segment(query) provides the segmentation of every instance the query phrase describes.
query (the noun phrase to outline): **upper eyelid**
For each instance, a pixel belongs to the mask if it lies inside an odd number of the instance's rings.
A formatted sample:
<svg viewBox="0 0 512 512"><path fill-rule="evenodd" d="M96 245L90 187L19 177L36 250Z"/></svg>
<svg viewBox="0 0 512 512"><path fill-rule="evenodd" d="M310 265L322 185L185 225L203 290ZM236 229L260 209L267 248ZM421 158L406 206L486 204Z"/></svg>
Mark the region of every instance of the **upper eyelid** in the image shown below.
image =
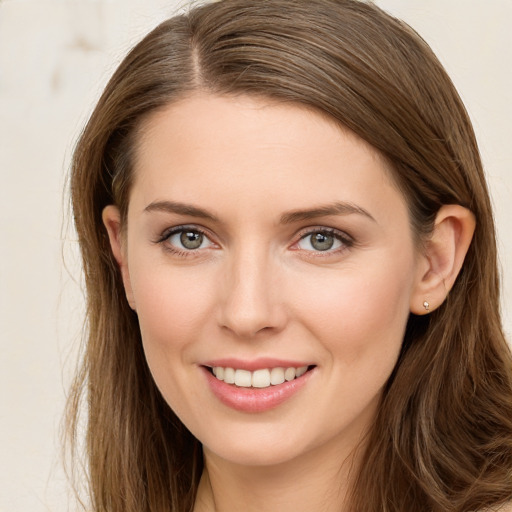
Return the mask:
<svg viewBox="0 0 512 512"><path fill-rule="evenodd" d="M311 226L304 228L300 229L295 236L301 239L309 235L316 233L327 233L337 235L340 237L338 238L347 239L353 242L353 237L345 231L335 228L324 226Z"/></svg>
<svg viewBox="0 0 512 512"><path fill-rule="evenodd" d="M177 254L183 256L191 257L195 254L197 255L217 244L212 238L208 231L196 225L178 225L165 229L161 234L154 242L155 244L160 245L166 250L176 255ZM208 240L210 244L206 247L193 249L182 248L173 244L168 240L173 236L187 231L191 231L199 233Z"/></svg>
<svg viewBox="0 0 512 512"><path fill-rule="evenodd" d="M296 244L302 239L315 233L327 233L335 236L343 241L353 243L354 239L350 234L345 231L335 228L327 226L316 225L304 227L297 231L293 237L292 245ZM165 229L155 242L163 242L169 239L171 235L187 230L196 231L210 240L212 244L219 244L213 239L220 238L212 234L210 230L200 225L194 224L180 224L182 225L173 226Z"/></svg>
<svg viewBox="0 0 512 512"><path fill-rule="evenodd" d="M335 228L324 226L320 226L312 227L310 226L301 230L295 235L294 242L289 246L290 250L300 251L309 256L307 257L324 258L332 257L352 248L356 245L356 241L353 236L352 236L345 231ZM300 242L316 233L322 233L330 235L337 239L341 246L337 248L322 251L303 249L299 247Z"/></svg>
<svg viewBox="0 0 512 512"><path fill-rule="evenodd" d="M201 226L189 224L180 225L167 228L162 232L159 238L161 241L165 240L174 234L188 230L191 231L195 231L205 236L211 240L212 236L209 230Z"/></svg>

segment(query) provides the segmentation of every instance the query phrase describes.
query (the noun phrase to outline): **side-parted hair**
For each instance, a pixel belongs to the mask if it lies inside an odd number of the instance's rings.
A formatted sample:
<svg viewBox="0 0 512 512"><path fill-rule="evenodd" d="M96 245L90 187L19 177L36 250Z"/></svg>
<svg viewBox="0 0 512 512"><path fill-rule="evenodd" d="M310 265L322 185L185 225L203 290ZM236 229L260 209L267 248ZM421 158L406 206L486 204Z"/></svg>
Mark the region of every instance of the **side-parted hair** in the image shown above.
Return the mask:
<svg viewBox="0 0 512 512"><path fill-rule="evenodd" d="M91 504L95 512L188 512L192 509L203 464L201 446L166 404L154 383L144 357L137 317L126 301L121 277L102 222L102 209L115 203L126 220L139 128L148 115L198 91L219 95L252 95L305 106L330 117L374 146L389 161L394 178L408 204L411 224L419 244L429 239L436 213L443 204L460 204L472 211L476 219L476 232L458 279L442 305L428 316L410 316L398 363L385 388L376 420L367 438L363 461L357 472L350 498L353 512L470 512L512 499L512 358L501 328L496 245L492 211L475 136L466 111L452 83L430 48L410 27L371 4L355 0L225 0L196 7L159 25L128 54L109 82L77 144L71 169L71 192L74 217L82 253L87 295L87 335L81 367L68 401L69 440L76 447L79 411L85 403L87 415L86 452Z"/></svg>

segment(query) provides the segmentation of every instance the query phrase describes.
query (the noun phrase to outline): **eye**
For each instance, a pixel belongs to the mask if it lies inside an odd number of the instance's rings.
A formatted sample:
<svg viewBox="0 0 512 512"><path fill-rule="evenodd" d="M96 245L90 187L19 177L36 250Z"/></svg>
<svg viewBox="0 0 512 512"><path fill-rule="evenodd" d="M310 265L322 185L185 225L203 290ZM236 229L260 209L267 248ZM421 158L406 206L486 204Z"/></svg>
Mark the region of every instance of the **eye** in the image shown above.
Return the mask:
<svg viewBox="0 0 512 512"><path fill-rule="evenodd" d="M330 230L318 230L316 231L310 232L301 238L297 244L297 247L302 250L320 252L325 252L329 251L332 252L345 246L351 246L351 240L346 236L344 236L340 233Z"/></svg>
<svg viewBox="0 0 512 512"><path fill-rule="evenodd" d="M192 251L206 248L213 245L212 241L201 231L195 228L182 227L178 227L165 234L162 238L162 242L166 242L171 249L178 251Z"/></svg>

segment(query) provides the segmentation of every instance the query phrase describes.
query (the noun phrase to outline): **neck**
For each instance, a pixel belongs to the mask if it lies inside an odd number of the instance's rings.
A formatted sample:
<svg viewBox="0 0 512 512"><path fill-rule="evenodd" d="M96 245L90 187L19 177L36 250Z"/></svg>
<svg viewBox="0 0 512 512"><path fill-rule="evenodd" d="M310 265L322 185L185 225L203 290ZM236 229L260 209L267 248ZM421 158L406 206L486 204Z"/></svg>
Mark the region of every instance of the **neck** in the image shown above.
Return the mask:
<svg viewBox="0 0 512 512"><path fill-rule="evenodd" d="M352 446L350 450L334 449L331 444L302 455L298 458L271 466L245 466L227 461L204 449L205 459L205 467L199 487L194 512L230 512L234 510L244 510L244 512L309 512L313 510L321 510L325 512L343 512L348 510L347 497L352 479L356 473L362 447L356 449Z"/></svg>

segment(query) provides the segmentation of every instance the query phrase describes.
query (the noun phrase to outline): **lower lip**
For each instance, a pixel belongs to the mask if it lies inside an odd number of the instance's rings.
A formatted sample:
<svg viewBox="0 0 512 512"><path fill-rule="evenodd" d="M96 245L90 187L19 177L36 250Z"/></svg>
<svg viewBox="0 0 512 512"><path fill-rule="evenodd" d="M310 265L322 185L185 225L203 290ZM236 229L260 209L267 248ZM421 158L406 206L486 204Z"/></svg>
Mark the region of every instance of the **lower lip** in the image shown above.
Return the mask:
<svg viewBox="0 0 512 512"><path fill-rule="evenodd" d="M251 413L259 413L274 409L293 396L308 382L314 369L308 371L302 376L291 381L285 382L281 384L264 388L252 388L238 387L233 384L228 384L216 378L207 368L203 367L209 386L215 396L224 404L231 408L242 412Z"/></svg>

